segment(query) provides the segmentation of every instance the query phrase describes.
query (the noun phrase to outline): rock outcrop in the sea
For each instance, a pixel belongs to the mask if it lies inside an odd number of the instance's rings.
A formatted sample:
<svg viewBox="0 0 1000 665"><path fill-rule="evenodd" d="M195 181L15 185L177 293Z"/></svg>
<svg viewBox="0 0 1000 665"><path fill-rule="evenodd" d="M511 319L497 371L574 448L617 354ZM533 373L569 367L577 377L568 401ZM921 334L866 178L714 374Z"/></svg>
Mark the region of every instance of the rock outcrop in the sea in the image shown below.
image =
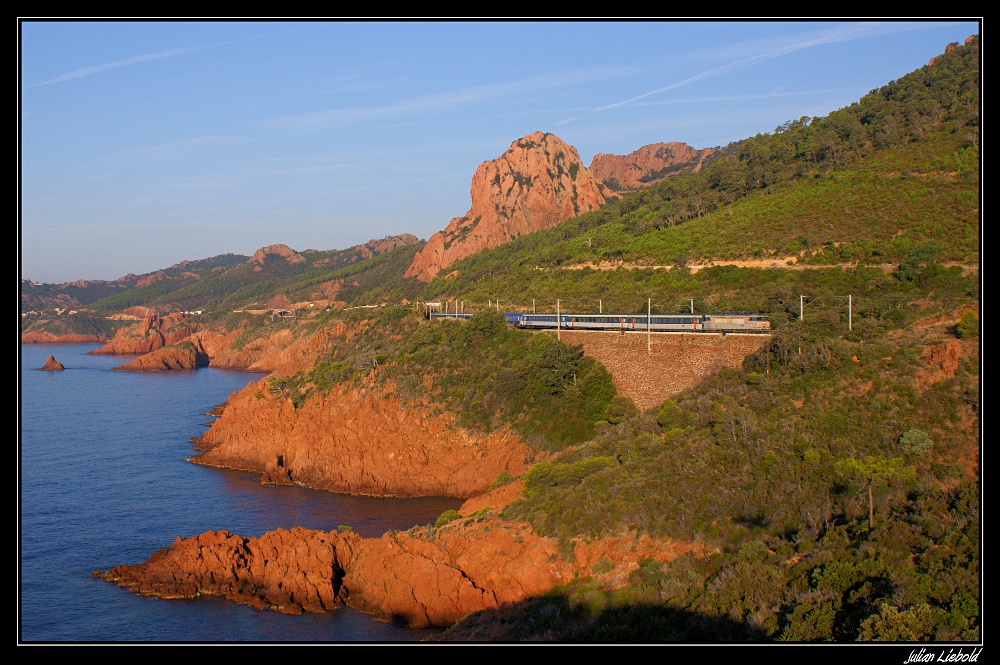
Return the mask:
<svg viewBox="0 0 1000 665"><path fill-rule="evenodd" d="M60 371L65 370L64 365L56 360L53 355L49 355L48 357L42 366L35 369L42 371Z"/></svg>
<svg viewBox="0 0 1000 665"><path fill-rule="evenodd" d="M596 209L606 201L601 186L581 163L577 150L552 134L536 132L514 142L504 154L494 160L483 162L473 176L471 190L472 206L464 216L452 219L446 229L433 235L425 246L415 257L405 275L427 282L434 278L441 270L466 257L532 232L552 227L574 216Z"/></svg>
<svg viewBox="0 0 1000 665"><path fill-rule="evenodd" d="M113 371L134 371L139 372L192 369L209 366L209 357L197 335L193 335L182 341L141 356L129 362L114 368Z"/></svg>
<svg viewBox="0 0 1000 665"><path fill-rule="evenodd" d="M315 395L299 406L280 393L280 385L264 379L230 396L222 416L197 440L196 449L208 451L191 459L197 463L261 473L263 482L282 484L296 483L342 493L383 496L445 496L465 498L483 493L502 470L514 476L524 471L534 452L508 429L485 435L456 427L452 414L439 414L430 406L407 403L374 387L374 380L358 388L335 389L325 396Z"/></svg>
<svg viewBox="0 0 1000 665"><path fill-rule="evenodd" d="M671 142L646 145L627 155L598 154L594 156L589 169L594 178L614 190L623 189L632 189L650 185L686 168L697 173L717 151L713 148L697 150L683 143Z"/></svg>
<svg viewBox="0 0 1000 665"><path fill-rule="evenodd" d="M300 528L265 533L261 538L245 538L222 531L210 531L189 539L177 538L171 547L156 552L146 562L132 566L120 566L95 575L141 594L169 599L194 598L200 596L220 596L261 609L271 609L291 614L332 610L343 605L339 576L343 575L343 567L337 562L334 544L343 536Z"/></svg>
<svg viewBox="0 0 1000 665"><path fill-rule="evenodd" d="M686 552L700 552L700 544L624 535L574 543L573 554L564 558L555 540L537 536L527 524L469 517L438 528L417 528L368 540L350 532L325 532L299 528L269 532L258 538L246 538L223 531L210 531L188 539L177 538L170 547L156 552L145 563L118 566L107 571L95 571L95 576L144 595L171 599L222 596L239 603L292 614L330 610L346 604L384 621L399 621L411 626L448 626L470 613L524 600L582 575L593 575L596 562L602 562L602 571L594 579L609 588L621 588L644 558L669 561Z"/></svg>
<svg viewBox="0 0 1000 665"><path fill-rule="evenodd" d="M197 324L191 323L184 314L176 313L160 317L154 312L152 312L141 321L134 325L119 330L111 341L103 347L90 352L91 355L122 355L145 354L181 341L193 334L198 328Z"/></svg>
<svg viewBox="0 0 1000 665"><path fill-rule="evenodd" d="M342 324L296 339L292 331L284 328L268 335L263 335L244 343L237 343L244 331L240 329L224 333L205 330L186 335L196 326L169 324L162 330L150 323L153 317L119 334L112 343L91 353L125 353L129 349L134 350L153 346L152 350L114 369L121 371L152 371L194 369L207 366L261 372L279 371L288 374L311 367L320 353L328 349L332 338L345 330ZM157 343L157 334L168 344ZM183 315L172 315L164 320L175 319Z"/></svg>

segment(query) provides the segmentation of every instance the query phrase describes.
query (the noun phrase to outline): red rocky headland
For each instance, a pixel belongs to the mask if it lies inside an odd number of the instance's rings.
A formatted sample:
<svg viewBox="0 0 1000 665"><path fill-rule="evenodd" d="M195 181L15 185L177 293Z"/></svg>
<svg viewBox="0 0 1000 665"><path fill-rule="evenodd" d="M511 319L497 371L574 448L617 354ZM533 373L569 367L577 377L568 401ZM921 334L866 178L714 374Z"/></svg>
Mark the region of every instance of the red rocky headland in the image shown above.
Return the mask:
<svg viewBox="0 0 1000 665"><path fill-rule="evenodd" d="M451 625L467 614L525 600L582 575L591 575L598 560L605 564L596 579L609 588L622 587L643 558L669 561L686 552L701 552L700 545L631 535L576 542L572 553L565 557L554 540L537 536L526 523L500 521L489 508L472 513L463 505L463 517L441 527L416 527L407 532L388 533L379 538L363 538L351 532L325 532L300 528L268 532L259 538L246 538L223 531L210 531L188 539L177 538L171 546L155 553L145 562L94 572L95 576L143 595L169 599L220 596L242 604L292 614L333 610L345 604L385 621L394 621L417 627ZM498 495L490 500L496 510L505 500Z"/></svg>

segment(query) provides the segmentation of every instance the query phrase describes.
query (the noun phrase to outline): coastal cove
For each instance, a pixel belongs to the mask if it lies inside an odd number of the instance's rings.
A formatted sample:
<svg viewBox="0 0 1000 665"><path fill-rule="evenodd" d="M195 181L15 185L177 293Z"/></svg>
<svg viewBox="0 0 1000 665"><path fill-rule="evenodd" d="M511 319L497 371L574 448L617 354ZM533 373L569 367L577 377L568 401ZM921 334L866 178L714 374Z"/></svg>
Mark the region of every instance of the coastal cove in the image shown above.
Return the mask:
<svg viewBox="0 0 1000 665"><path fill-rule="evenodd" d="M329 613L292 616L257 610L218 599L171 601L140 597L90 576L93 571L126 562L139 562L180 536L188 537L210 529L224 529L246 536L259 536L269 530L299 526L327 531L347 524L364 538L433 521L441 512L460 506L460 499L383 499L347 496L300 487L261 486L255 474L195 465L186 460L192 453L190 438L203 432L207 410L261 375L209 368L190 371L138 373L110 371L124 360L120 357L86 355L95 345L73 345L22 345L20 375L19 546L19 641L26 642L396 641L420 639L434 633L377 622L349 607ZM50 354L67 367L63 372L35 372Z"/></svg>

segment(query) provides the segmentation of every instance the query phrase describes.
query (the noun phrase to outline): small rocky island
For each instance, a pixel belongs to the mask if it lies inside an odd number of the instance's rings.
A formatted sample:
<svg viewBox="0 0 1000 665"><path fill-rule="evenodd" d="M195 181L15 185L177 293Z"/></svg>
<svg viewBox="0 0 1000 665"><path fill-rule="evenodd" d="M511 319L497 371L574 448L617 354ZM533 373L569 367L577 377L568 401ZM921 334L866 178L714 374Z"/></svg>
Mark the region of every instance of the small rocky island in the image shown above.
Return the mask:
<svg viewBox="0 0 1000 665"><path fill-rule="evenodd" d="M34 368L39 371L61 371L65 369L64 365L56 360L53 355L49 355L42 367Z"/></svg>

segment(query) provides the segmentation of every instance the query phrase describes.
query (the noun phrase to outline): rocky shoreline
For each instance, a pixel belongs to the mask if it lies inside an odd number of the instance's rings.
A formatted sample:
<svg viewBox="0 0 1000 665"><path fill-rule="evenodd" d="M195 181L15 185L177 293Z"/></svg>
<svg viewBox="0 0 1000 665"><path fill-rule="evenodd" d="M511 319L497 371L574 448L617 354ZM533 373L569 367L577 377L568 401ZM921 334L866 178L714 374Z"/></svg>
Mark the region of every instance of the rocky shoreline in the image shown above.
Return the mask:
<svg viewBox="0 0 1000 665"><path fill-rule="evenodd" d="M389 532L378 538L363 538L349 531L325 532L298 527L267 532L259 538L246 538L224 531L211 531L189 538L178 537L170 547L158 551L143 563L94 572L94 576L145 596L176 600L215 596L264 610L273 610L288 614L331 611L347 604L378 619L415 627L450 626L468 614L522 601L579 577L592 575L597 561L606 563L597 579L609 588L621 587L645 557L667 562L687 552L701 553L700 544L625 535L588 542L575 542L571 553L561 552L555 540L536 535L526 523L501 521L495 513L520 493L520 483L514 483L463 505L456 520L439 527L415 527L406 532ZM485 501L493 507L476 508Z"/></svg>

